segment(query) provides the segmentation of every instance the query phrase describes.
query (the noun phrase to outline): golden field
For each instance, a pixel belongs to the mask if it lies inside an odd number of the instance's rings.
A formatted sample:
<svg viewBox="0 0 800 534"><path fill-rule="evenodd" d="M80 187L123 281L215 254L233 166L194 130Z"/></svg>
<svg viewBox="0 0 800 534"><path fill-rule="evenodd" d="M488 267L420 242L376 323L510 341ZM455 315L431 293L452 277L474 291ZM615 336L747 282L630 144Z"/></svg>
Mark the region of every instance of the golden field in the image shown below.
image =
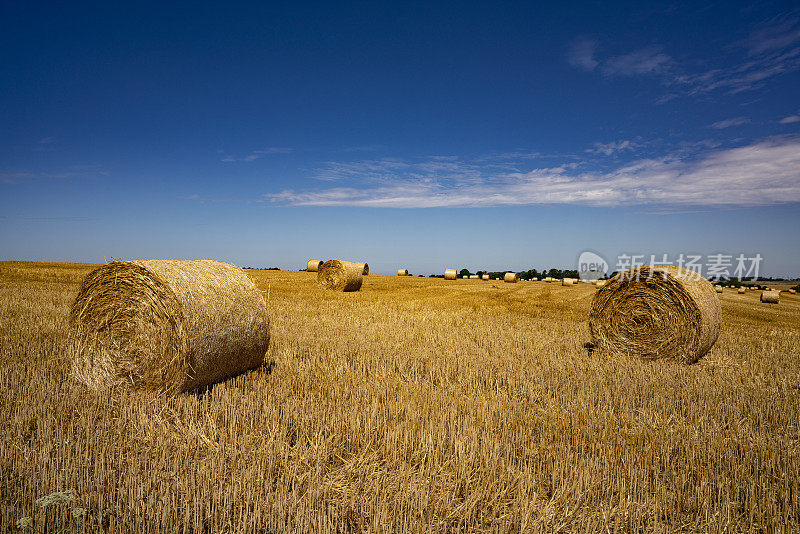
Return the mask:
<svg viewBox="0 0 800 534"><path fill-rule="evenodd" d="M800 296L783 293L779 305L760 304L758 292L721 294L724 327L715 348L696 365L588 355L582 344L589 339L587 319L594 286L441 279L369 275L358 293L326 292L316 287L314 273L248 270L267 299L272 333L267 366L216 385L211 391L168 398L133 392L93 395L69 378L68 310L90 265L0 262L0 410L5 422L0 433L0 524L9 531L20 516L33 516L41 527L65 510L44 515L34 500L51 492L71 490L87 512L83 529L131 532L507 531L512 532L800 531Z"/></svg>

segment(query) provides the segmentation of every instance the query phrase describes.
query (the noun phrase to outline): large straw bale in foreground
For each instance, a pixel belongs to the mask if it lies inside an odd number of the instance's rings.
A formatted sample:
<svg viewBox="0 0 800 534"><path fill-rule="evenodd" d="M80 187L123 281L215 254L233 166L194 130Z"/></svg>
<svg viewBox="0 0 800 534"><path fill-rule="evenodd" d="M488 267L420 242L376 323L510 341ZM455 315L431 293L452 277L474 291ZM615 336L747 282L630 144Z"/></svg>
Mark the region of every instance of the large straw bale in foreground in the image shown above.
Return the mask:
<svg viewBox="0 0 800 534"><path fill-rule="evenodd" d="M363 279L364 264L332 259L325 262L319 269L317 276L317 282L319 286L325 289L348 292L354 291L358 291L361 287Z"/></svg>
<svg viewBox="0 0 800 534"><path fill-rule="evenodd" d="M322 265L323 261L321 260L308 260L306 270L309 272L318 272L319 267Z"/></svg>
<svg viewBox="0 0 800 534"><path fill-rule="evenodd" d="M780 293L779 291L772 290L768 291L761 292L760 301L763 303L775 303L775 304L779 303Z"/></svg>
<svg viewBox="0 0 800 534"><path fill-rule="evenodd" d="M512 272L506 272L504 275L504 281L507 282L511 283L515 283L519 281L519 277L518 273Z"/></svg>
<svg viewBox="0 0 800 534"><path fill-rule="evenodd" d="M455 280L457 276L457 272L456 269L445 269L444 274L444 279L447 280Z"/></svg>
<svg viewBox="0 0 800 534"><path fill-rule="evenodd" d="M75 346L73 367L75 376L94 390L123 385L141 389L172 392L192 390L263 365L269 342L268 320L263 296L243 270L226 263L209 260L188 261L166 260L116 261L102 266L86 276L72 307L70 317Z"/></svg>
<svg viewBox="0 0 800 534"><path fill-rule="evenodd" d="M408 276L409 274L408 269L398 269L398 276Z"/></svg>
<svg viewBox="0 0 800 534"><path fill-rule="evenodd" d="M362 275L369 275L369 267L367 263L362 262L360 263L356 263L356 265L360 266L362 273Z"/></svg>
<svg viewBox="0 0 800 534"><path fill-rule="evenodd" d="M676 266L660 266L656 265L631 269L615 276L596 292L591 305L589 326L593 340L599 349L611 353L631 354L651 359L660 358L673 358L686 363L693 363L707 353L716 341L720 330L721 306L713 286L699 274Z"/></svg>

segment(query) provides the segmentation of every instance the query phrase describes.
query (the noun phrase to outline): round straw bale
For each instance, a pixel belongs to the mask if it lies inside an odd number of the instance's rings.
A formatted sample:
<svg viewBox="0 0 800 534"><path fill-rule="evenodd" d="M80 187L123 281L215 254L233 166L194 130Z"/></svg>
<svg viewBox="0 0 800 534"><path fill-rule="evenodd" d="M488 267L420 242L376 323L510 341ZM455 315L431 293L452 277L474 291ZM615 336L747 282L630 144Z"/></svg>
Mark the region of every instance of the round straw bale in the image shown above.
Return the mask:
<svg viewBox="0 0 800 534"><path fill-rule="evenodd" d="M408 269L398 269L398 273L397 271L398 276L408 276L409 274Z"/></svg>
<svg viewBox="0 0 800 534"><path fill-rule="evenodd" d="M367 263L362 262L360 263L356 263L356 265L360 266L362 270L362 275L369 275L369 267Z"/></svg>
<svg viewBox="0 0 800 534"><path fill-rule="evenodd" d="M307 265L306 271L311 272L318 272L319 267L322 265L323 261L321 260L308 260Z"/></svg>
<svg viewBox="0 0 800 534"><path fill-rule="evenodd" d="M447 280L455 280L457 276L457 272L456 269L445 269L444 274L444 279Z"/></svg>
<svg viewBox="0 0 800 534"><path fill-rule="evenodd" d="M723 293L723 286L718 285L714 287L716 288L715 289L716 293Z"/></svg>
<svg viewBox="0 0 800 534"><path fill-rule="evenodd" d="M575 281L573 279L569 278L564 278L562 281L562 286L571 286L575 285Z"/></svg>
<svg viewBox="0 0 800 534"><path fill-rule="evenodd" d="M73 375L92 389L101 390L120 385L147 390L172 392L193 390L263 365L269 342L268 319L263 295L244 271L230 264L209 260L188 261L166 260L143 261L115 261L102 266L87 275L71 308L70 319L75 349L73 353Z"/></svg>
<svg viewBox="0 0 800 534"><path fill-rule="evenodd" d="M475 274L473 275L469 275L469 278L472 279L478 279L480 278L479 275Z"/></svg>
<svg viewBox="0 0 800 534"><path fill-rule="evenodd" d="M319 269L317 276L317 283L321 288L346 292L357 291L361 288L363 279L364 264L332 259L322 264Z"/></svg>
<svg viewBox="0 0 800 534"><path fill-rule="evenodd" d="M601 349L611 353L637 355L648 359L673 358L686 363L693 363L707 353L716 341L720 330L721 307L713 286L698 273L675 266L663 266L655 265L631 269L615 276L596 292L591 305L589 326L594 343Z"/></svg>
<svg viewBox="0 0 800 534"><path fill-rule="evenodd" d="M504 281L507 282L511 283L515 283L519 281L519 276L517 273L513 272L506 272L504 275Z"/></svg>
<svg viewBox="0 0 800 534"><path fill-rule="evenodd" d="M533 277L532 276L531 281L539 281L539 278L537 277Z"/></svg>
<svg viewBox="0 0 800 534"><path fill-rule="evenodd" d="M484 280L489 280L490 278L491 277L487 274L483 274L482 276L481 274L481 279Z"/></svg>
<svg viewBox="0 0 800 534"><path fill-rule="evenodd" d="M746 288L744 287L739 287L737 291L738 294L744 294L746 292Z"/></svg>
<svg viewBox="0 0 800 534"><path fill-rule="evenodd" d="M761 293L760 300L763 303L772 303L779 304L780 291L768 290L770 291L765 291Z"/></svg>
<svg viewBox="0 0 800 534"><path fill-rule="evenodd" d="M796 294L796 290L792 288L788 290L789 293L793 295Z"/></svg>

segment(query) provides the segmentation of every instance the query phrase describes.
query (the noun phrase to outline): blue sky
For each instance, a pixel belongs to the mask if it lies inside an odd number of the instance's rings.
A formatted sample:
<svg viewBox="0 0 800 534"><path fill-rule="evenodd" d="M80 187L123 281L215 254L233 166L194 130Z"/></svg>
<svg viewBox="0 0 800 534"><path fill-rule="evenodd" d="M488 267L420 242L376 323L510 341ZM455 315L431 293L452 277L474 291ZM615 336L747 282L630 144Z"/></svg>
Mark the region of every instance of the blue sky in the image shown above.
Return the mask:
<svg viewBox="0 0 800 534"><path fill-rule="evenodd" d="M573 268L581 250L596 250L613 264L618 254L762 254L762 274L800 276L800 10L791 3L686 3L642 8L641 3L552 5L377 3L276 5L42 4L5 2L0 13L0 259L101 261L112 258L215 258L243 265L301 268L309 258L367 260L373 272L394 273L399 266L424 275L450 267L477 269Z"/></svg>

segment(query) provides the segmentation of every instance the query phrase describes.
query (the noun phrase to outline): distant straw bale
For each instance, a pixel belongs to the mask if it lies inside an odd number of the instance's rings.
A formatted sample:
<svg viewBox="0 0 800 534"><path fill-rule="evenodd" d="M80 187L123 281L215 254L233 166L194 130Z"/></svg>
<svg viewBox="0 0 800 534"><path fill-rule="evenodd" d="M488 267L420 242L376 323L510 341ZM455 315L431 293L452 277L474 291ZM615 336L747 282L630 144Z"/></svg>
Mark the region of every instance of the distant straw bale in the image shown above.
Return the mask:
<svg viewBox="0 0 800 534"><path fill-rule="evenodd" d="M398 269L398 273L397 271L398 276L409 276L409 274L408 269Z"/></svg>
<svg viewBox="0 0 800 534"><path fill-rule="evenodd" d="M769 290L770 291L765 291L761 293L760 300L763 303L772 303L777 304L779 303L780 293L779 291Z"/></svg>
<svg viewBox="0 0 800 534"><path fill-rule="evenodd" d="M447 280L455 280L457 277L457 273L456 269L445 269L444 274L444 279Z"/></svg>
<svg viewBox="0 0 800 534"><path fill-rule="evenodd" d="M188 261L168 260L142 261L116 261L103 265L87 275L71 308L70 320L75 348L73 359L73 375L92 389L99 390L120 386L154 391L173 392L193 390L263 365L269 342L268 319L263 295L244 271L230 264L209 260Z"/></svg>
<svg viewBox="0 0 800 534"><path fill-rule="evenodd" d="M695 362L709 351L718 338L721 320L721 307L716 293L712 285L698 273L675 266L663 266L655 265L631 269L615 276L596 292L591 305L589 326L594 343L599 349L612 353L636 355L648 359L671 358L687 363Z"/></svg>
<svg viewBox="0 0 800 534"><path fill-rule="evenodd" d="M363 264L332 259L325 262L320 268L317 275L317 282L320 287L331 290L347 292L357 291L361 288L363 280Z"/></svg>
<svg viewBox="0 0 800 534"><path fill-rule="evenodd" d="M518 273L512 272L506 272L504 275L504 281L510 283L515 283L519 281L519 277Z"/></svg>
<svg viewBox="0 0 800 534"><path fill-rule="evenodd" d="M714 287L716 288L715 289L716 293L723 293L723 286L718 285Z"/></svg>
<svg viewBox="0 0 800 534"><path fill-rule="evenodd" d="M309 272L318 272L319 267L322 265L323 261L321 260L308 260L306 270Z"/></svg>
<svg viewBox="0 0 800 534"><path fill-rule="evenodd" d="M738 294L742 294L746 293L746 288L744 287L739 287L737 291Z"/></svg>

